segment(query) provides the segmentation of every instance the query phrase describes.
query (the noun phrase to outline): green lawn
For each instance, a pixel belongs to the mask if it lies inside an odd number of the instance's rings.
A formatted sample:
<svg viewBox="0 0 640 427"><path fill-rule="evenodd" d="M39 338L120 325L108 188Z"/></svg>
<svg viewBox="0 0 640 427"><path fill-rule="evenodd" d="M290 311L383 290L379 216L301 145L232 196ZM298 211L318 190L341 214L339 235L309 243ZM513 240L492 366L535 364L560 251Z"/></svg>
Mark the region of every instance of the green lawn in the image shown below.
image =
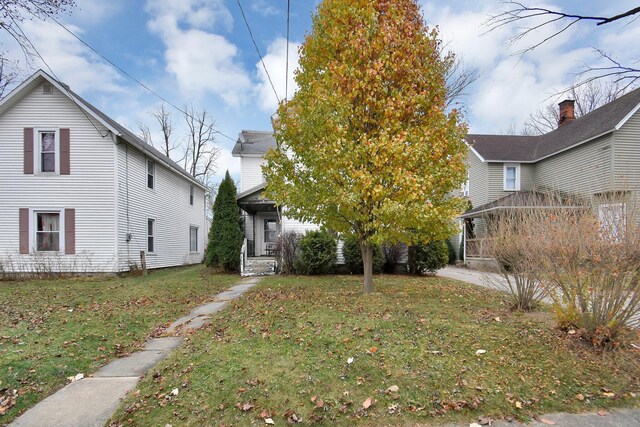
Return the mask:
<svg viewBox="0 0 640 427"><path fill-rule="evenodd" d="M329 425L410 425L462 420L469 422L482 415L529 420L533 415L557 411L588 411L615 406L637 406L640 392L640 365L637 352L623 351L601 354L550 328L547 315L509 314L496 292L440 278L385 277L376 279L376 294L361 295L359 277L333 276L327 277L277 277L264 279L261 284L213 318L212 324L191 336L184 346L150 372L125 401L112 421L112 425L175 425L184 426L265 424L263 418L272 418L277 426L296 420ZM179 395L170 395L178 387Z"/></svg>
<svg viewBox="0 0 640 427"><path fill-rule="evenodd" d="M146 277L130 277L126 278L102 277L16 282L0 282L0 383L0 400L6 389L17 389L18 393L15 406L0 418L0 424L8 423L21 412L67 383L69 377L81 373L87 376L118 356L137 350L148 337L160 333L167 324L189 312L191 308L212 299L215 294L229 287L240 279L236 275L212 275L200 265L152 272Z"/></svg>

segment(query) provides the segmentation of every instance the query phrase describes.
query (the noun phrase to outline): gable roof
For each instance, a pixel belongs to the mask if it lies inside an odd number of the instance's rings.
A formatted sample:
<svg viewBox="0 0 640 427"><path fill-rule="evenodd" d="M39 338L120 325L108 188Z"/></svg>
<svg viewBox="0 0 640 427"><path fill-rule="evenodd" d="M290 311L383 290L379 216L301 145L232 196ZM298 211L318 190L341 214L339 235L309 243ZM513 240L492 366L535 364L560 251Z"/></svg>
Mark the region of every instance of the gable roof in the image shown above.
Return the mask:
<svg viewBox="0 0 640 427"><path fill-rule="evenodd" d="M74 92L65 84L55 79L42 70L39 70L17 87L8 95L0 101L0 116L7 111L28 93L40 85L46 80L54 86L63 94L70 98L77 106L85 111L118 137L125 142L141 151L146 155L163 164L172 171L177 173L195 185L207 191L205 186L193 178L193 176L168 157L144 141Z"/></svg>
<svg viewBox="0 0 640 427"><path fill-rule="evenodd" d="M507 161L522 162L535 162L579 145L619 129L640 107L640 87L595 110L577 119L546 134L533 136L467 134L466 139L467 143L478 153L484 162L503 162Z"/></svg>
<svg viewBox="0 0 640 427"><path fill-rule="evenodd" d="M278 146L272 132L268 131L260 131L244 130L239 133L238 139L232 151L232 155L235 157L250 156L256 157L264 155L269 149Z"/></svg>

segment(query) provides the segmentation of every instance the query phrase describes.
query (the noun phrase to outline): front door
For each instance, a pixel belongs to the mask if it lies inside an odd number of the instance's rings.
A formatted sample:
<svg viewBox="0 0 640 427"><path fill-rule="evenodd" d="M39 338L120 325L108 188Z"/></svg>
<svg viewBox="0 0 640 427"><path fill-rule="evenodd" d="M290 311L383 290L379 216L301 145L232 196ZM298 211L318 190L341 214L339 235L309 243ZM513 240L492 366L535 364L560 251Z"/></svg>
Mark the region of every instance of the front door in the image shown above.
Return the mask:
<svg viewBox="0 0 640 427"><path fill-rule="evenodd" d="M277 219L264 219L264 235L265 253L269 256L273 256L274 254L277 235Z"/></svg>

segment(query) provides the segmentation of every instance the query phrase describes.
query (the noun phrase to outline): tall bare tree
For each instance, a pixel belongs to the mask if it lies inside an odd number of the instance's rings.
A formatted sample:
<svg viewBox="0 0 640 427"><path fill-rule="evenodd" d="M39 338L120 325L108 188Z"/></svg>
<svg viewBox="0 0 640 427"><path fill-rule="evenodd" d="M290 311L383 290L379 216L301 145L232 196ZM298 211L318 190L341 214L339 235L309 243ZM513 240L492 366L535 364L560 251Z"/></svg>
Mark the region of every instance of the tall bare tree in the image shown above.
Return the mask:
<svg viewBox="0 0 640 427"><path fill-rule="evenodd" d="M551 33L538 38L516 53L522 55L535 49L569 30L578 23L592 23L597 27L617 22L637 23L637 18L640 13L640 6L631 8L608 16L594 16L583 14L568 13L542 7L529 6L519 1L511 0L506 0L502 2L508 6L506 10L490 17L486 24L489 32L505 27L517 25L519 30L510 40L511 44L518 42L529 36L535 37L538 30L551 29ZM622 64L610 54L599 48L594 48L604 62L600 65L586 65L579 74L581 80L578 85L586 84L591 81L603 79L612 81L624 90L628 89L640 83L640 66ZM634 44L633 48L638 48Z"/></svg>
<svg viewBox="0 0 640 427"><path fill-rule="evenodd" d="M188 132L186 140L185 149L184 167L194 178L206 185L209 184L210 179L215 170L215 162L220 152L220 148L216 145L215 136L216 132L215 127L215 123L210 115L205 108L197 113L192 105L185 109L184 118L188 128Z"/></svg>
<svg viewBox="0 0 640 427"><path fill-rule="evenodd" d="M184 107L183 117L186 128L186 132L183 138L176 140L174 124L170 112L163 103L160 108L152 114L162 134L162 143L153 142L152 132L148 124L140 121L137 123L140 137L147 143L158 148L168 157L180 164L197 180L211 188L211 178L215 170L215 164L221 149L217 146L215 136L217 132L215 128L215 123L209 112L205 108L197 112L193 105Z"/></svg>
<svg viewBox="0 0 640 427"><path fill-rule="evenodd" d="M173 141L172 140L173 127L171 115L163 102L158 110L152 113L151 113L159 127L162 134L162 140L160 144L153 141L152 133L149 127L145 122L139 121L137 123L141 138L148 144L158 148L168 157L173 158L172 153L175 151L179 151L179 144ZM179 158L174 161L180 161L184 158Z"/></svg>
<svg viewBox="0 0 640 427"><path fill-rule="evenodd" d="M574 99L575 117L580 117L614 100L625 93L625 87L615 83L593 80L583 85L573 85L567 91L563 93L567 99ZM556 102L551 102L530 115L529 119L525 122L523 133L527 135L539 135L552 131L558 127L559 115L559 110Z"/></svg>

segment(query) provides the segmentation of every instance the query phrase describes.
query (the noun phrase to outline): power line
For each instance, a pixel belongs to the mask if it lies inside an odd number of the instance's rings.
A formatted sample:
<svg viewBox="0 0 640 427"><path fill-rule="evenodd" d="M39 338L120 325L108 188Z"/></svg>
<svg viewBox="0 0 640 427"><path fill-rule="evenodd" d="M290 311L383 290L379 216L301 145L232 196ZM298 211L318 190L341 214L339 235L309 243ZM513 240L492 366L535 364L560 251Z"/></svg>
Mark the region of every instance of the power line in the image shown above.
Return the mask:
<svg viewBox="0 0 640 427"><path fill-rule="evenodd" d="M254 46L257 53L260 59L260 61L266 74L271 87L278 102L280 104L280 99L275 88L270 75L265 64L254 37L252 31L248 22L241 4L239 0L237 0L237 3L241 12L242 16L247 28Z"/></svg>
<svg viewBox="0 0 640 427"><path fill-rule="evenodd" d="M13 24L17 29L22 37L36 54L44 64L56 80L60 81L60 80L55 73L51 67L37 49L19 25L11 14L8 14ZM96 125L93 120L91 120L82 106L81 107L76 98L72 95L67 87L63 85L63 87L67 94L74 103L78 106L80 110L101 137L104 138L108 135L108 132L103 135L99 128Z"/></svg>
<svg viewBox="0 0 640 427"><path fill-rule="evenodd" d="M286 41L286 56L285 79L285 102L288 98L288 81L289 59L289 51L290 29L290 0L287 0L287 21L286 36L287 34Z"/></svg>
<svg viewBox="0 0 640 427"><path fill-rule="evenodd" d="M72 36L97 55L115 68L121 73L155 96L175 109L179 112L188 117L193 118L189 113L176 105L137 79L98 51L59 21L54 16L47 16ZM225 134L218 130L214 129L214 133L218 134L236 143L236 139ZM59 80L48 65L47 66L54 76ZM31 42L28 43L35 49L33 50L37 52L35 48ZM46 63L40 54L38 54L39 57ZM37 4L36 6L43 12L44 12Z"/></svg>

